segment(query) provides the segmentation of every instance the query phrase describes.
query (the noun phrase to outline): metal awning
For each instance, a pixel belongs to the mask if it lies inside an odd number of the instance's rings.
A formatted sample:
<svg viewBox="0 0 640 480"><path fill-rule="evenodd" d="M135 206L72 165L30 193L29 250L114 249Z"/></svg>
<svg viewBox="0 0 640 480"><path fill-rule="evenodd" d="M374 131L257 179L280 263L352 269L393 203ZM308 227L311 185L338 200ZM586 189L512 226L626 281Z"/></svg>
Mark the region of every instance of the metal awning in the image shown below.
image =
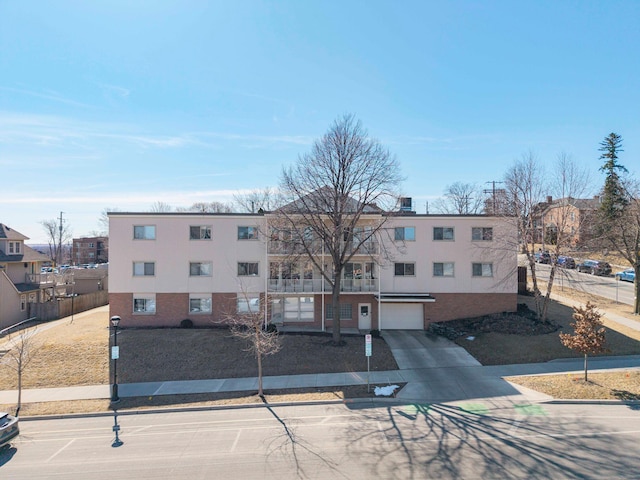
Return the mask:
<svg viewBox="0 0 640 480"><path fill-rule="evenodd" d="M429 303L437 301L429 294L425 293L382 293L378 294L375 294L375 299L376 298L382 303Z"/></svg>

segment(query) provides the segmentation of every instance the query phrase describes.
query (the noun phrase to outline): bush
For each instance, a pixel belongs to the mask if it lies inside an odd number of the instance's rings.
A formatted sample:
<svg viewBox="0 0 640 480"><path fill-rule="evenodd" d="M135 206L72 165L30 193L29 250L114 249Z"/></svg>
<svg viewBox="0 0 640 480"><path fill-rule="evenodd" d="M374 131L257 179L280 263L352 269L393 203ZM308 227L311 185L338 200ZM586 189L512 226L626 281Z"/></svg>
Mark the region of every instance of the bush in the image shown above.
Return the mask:
<svg viewBox="0 0 640 480"><path fill-rule="evenodd" d="M376 329L372 329L370 332L371 336L375 338L379 338L380 336L380 330Z"/></svg>
<svg viewBox="0 0 640 480"><path fill-rule="evenodd" d="M185 319L180 322L180 328L193 328L193 322L189 319Z"/></svg>
<svg viewBox="0 0 640 480"><path fill-rule="evenodd" d="M271 323L269 323L266 328L266 332L269 333L277 333L278 331L278 330L275 324Z"/></svg>

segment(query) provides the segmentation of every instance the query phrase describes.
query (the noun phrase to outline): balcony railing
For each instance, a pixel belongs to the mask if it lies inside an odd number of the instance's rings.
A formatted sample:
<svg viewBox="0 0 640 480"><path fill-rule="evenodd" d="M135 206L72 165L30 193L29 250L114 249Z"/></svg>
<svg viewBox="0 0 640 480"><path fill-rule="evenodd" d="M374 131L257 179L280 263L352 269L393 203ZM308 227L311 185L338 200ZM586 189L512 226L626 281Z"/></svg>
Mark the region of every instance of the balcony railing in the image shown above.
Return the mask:
<svg viewBox="0 0 640 480"><path fill-rule="evenodd" d="M53 286L56 282L55 275L52 273L41 273L39 274L26 274L25 278L25 282L29 284L38 284L42 286Z"/></svg>
<svg viewBox="0 0 640 480"><path fill-rule="evenodd" d="M268 285L269 292L298 293L314 293L331 292L332 287L330 283L325 280L319 279L270 279ZM374 292L378 290L377 279L343 279L341 282L341 292ZM324 281L324 291L322 287Z"/></svg>
<svg viewBox="0 0 640 480"><path fill-rule="evenodd" d="M268 253L271 255L287 255L304 254L305 251L301 244L278 240L271 240L268 245ZM379 252L379 247L378 242L372 241L363 244L357 249L352 245L347 253L350 254L354 252L355 249L355 255L377 255ZM316 255L322 255L322 243L318 241L312 244L310 251Z"/></svg>

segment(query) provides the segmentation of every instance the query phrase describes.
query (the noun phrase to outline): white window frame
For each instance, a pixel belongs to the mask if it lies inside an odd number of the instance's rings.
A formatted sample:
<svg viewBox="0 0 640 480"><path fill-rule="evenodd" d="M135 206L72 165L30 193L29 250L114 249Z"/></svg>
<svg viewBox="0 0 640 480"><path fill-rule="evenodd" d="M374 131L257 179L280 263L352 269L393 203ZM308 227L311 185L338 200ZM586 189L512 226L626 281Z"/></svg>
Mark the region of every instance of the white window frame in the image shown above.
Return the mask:
<svg viewBox="0 0 640 480"><path fill-rule="evenodd" d="M189 262L189 277L212 277L212 262ZM194 266L198 265L198 273L193 273ZM207 271L207 268L201 268L204 266L208 266L208 273L202 273L203 270Z"/></svg>
<svg viewBox="0 0 640 480"><path fill-rule="evenodd" d="M472 277L478 278L485 277L493 277L493 263L477 262L472 262ZM480 265L481 273L480 275L476 274L477 265Z"/></svg>
<svg viewBox="0 0 640 480"><path fill-rule="evenodd" d="M433 241L455 241L455 228L450 226L440 226L436 227L433 227ZM438 230L442 230L442 238L436 238L436 231ZM447 232L450 231L451 233L451 238L446 238L445 232Z"/></svg>
<svg viewBox="0 0 640 480"><path fill-rule="evenodd" d="M21 242L15 242L15 252L16 254L20 254L21 252Z"/></svg>
<svg viewBox="0 0 640 480"><path fill-rule="evenodd" d="M132 305L134 315L154 315L156 312L156 298L155 294L133 294L133 298ZM143 302L144 310L136 310L136 303L141 304L139 303Z"/></svg>
<svg viewBox="0 0 640 480"><path fill-rule="evenodd" d="M14 242L9 242L9 253L8 251L9 255L15 254L14 253Z"/></svg>
<svg viewBox="0 0 640 480"><path fill-rule="evenodd" d="M433 262L433 277L454 277L455 273L455 262ZM442 265L442 273L438 274L436 270L436 265Z"/></svg>
<svg viewBox="0 0 640 480"><path fill-rule="evenodd" d="M26 294L22 294L24 295L20 295L20 311L23 312L26 310L27 299Z"/></svg>
<svg viewBox="0 0 640 480"><path fill-rule="evenodd" d="M133 264L133 276L137 277L140 276L155 276L155 262L135 261ZM147 269L148 265L152 265L153 273L147 273Z"/></svg>
<svg viewBox="0 0 640 480"><path fill-rule="evenodd" d="M236 312L239 314L256 314L260 313L260 298L259 294L246 294L242 293L237 295L236 306Z"/></svg>
<svg viewBox="0 0 640 480"><path fill-rule="evenodd" d="M241 225L237 227L237 240L258 240L258 227L254 226L247 226ZM246 229L246 236L241 236L241 229Z"/></svg>
<svg viewBox="0 0 640 480"><path fill-rule="evenodd" d="M493 227L472 227L472 241L493 241ZM488 231L488 239L484 231Z"/></svg>
<svg viewBox="0 0 640 480"><path fill-rule="evenodd" d="M189 225L189 239L198 241L199 240L212 240L212 225ZM198 229L198 234L196 237L194 234L194 229Z"/></svg>
<svg viewBox="0 0 640 480"><path fill-rule="evenodd" d="M415 262L395 262L394 265L394 276L399 277L415 277ZM412 265L413 269L413 273L412 274L408 274L406 273L407 269L407 265ZM403 273L401 274L397 273L398 271L397 266L399 265L403 265Z"/></svg>
<svg viewBox="0 0 640 480"><path fill-rule="evenodd" d="M252 262L245 261L241 262L237 262L237 276L248 276L255 277L259 276L259 262ZM244 265L244 273L241 272L241 265ZM253 266L255 266L255 273L251 272Z"/></svg>
<svg viewBox="0 0 640 480"><path fill-rule="evenodd" d="M133 240L156 240L156 225L133 225ZM136 235L136 229L141 232L142 236Z"/></svg>
<svg viewBox="0 0 640 480"><path fill-rule="evenodd" d="M189 314L195 315L206 314L212 314L212 294L189 294ZM199 307L195 307L196 304Z"/></svg>
<svg viewBox="0 0 640 480"><path fill-rule="evenodd" d="M415 236L415 227L411 226L405 226L401 227L394 227L394 241L415 241L416 237ZM407 235L408 232L411 232L411 234Z"/></svg>

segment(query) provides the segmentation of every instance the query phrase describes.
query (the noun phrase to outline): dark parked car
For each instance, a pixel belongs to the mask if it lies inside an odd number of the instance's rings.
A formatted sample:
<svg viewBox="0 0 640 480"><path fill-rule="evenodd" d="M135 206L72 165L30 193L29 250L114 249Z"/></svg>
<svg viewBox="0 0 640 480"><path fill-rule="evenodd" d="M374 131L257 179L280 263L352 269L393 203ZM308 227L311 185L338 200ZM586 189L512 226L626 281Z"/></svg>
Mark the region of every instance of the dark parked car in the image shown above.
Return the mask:
<svg viewBox="0 0 640 480"><path fill-rule="evenodd" d="M9 414L4 412L0 412L0 447L7 445L10 441L19 435L19 424L18 426L19 419Z"/></svg>
<svg viewBox="0 0 640 480"><path fill-rule="evenodd" d="M536 263L549 264L551 264L551 256L549 252L547 251L543 251L545 252L536 252L534 255Z"/></svg>
<svg viewBox="0 0 640 480"><path fill-rule="evenodd" d="M572 269L576 268L576 264L574 259L572 257L568 256L559 256L557 260L557 265L562 268Z"/></svg>
<svg viewBox="0 0 640 480"><path fill-rule="evenodd" d="M618 272L615 274L615 278L620 280L623 281L634 282L635 280L635 272L633 268L631 268Z"/></svg>
<svg viewBox="0 0 640 480"><path fill-rule="evenodd" d="M610 275L612 271L611 266L607 262L591 260L585 260L576 267L579 272L589 273L594 275L605 276Z"/></svg>

